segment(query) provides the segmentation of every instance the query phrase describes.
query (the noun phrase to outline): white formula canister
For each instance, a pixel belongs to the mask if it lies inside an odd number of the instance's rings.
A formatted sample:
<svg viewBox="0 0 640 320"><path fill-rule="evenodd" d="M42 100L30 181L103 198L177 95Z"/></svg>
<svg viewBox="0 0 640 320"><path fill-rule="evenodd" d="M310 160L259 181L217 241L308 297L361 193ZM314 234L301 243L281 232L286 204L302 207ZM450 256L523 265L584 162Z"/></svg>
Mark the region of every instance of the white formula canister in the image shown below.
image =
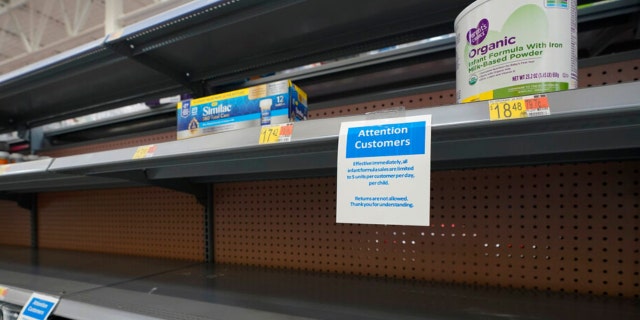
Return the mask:
<svg viewBox="0 0 640 320"><path fill-rule="evenodd" d="M455 20L456 44L456 86L458 103L504 98L577 88L577 13L576 0L477 0L462 11Z"/></svg>

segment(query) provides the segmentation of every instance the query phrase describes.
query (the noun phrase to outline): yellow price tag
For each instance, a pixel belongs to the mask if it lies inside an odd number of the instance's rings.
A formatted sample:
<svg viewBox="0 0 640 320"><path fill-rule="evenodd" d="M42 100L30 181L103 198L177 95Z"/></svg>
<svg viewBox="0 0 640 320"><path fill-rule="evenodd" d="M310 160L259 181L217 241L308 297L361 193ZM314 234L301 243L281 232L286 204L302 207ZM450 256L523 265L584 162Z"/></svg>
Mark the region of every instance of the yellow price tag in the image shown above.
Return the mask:
<svg viewBox="0 0 640 320"><path fill-rule="evenodd" d="M525 100L521 98L516 98L514 99L507 99L493 100L489 102L489 106L490 118L491 121L500 120L506 120L522 118L527 118L527 111L526 107Z"/></svg>
<svg viewBox="0 0 640 320"><path fill-rule="evenodd" d="M260 134L259 144L275 143L279 141L280 130L280 126L269 126L265 127L262 127Z"/></svg>
<svg viewBox="0 0 640 320"><path fill-rule="evenodd" d="M505 120L521 118L529 118L534 117L547 116L551 114L549 103L547 96L543 94L526 96L495 100L489 101L490 120Z"/></svg>
<svg viewBox="0 0 640 320"><path fill-rule="evenodd" d="M156 145L147 145L145 146L141 146L136 149L136 151L133 156L132 159L140 159L150 157L152 156L156 149Z"/></svg>
<svg viewBox="0 0 640 320"><path fill-rule="evenodd" d="M9 172L10 165L0 165L0 175L1 175L7 172L8 170Z"/></svg>
<svg viewBox="0 0 640 320"><path fill-rule="evenodd" d="M259 140L259 144L264 144L282 142L286 142L291 141L291 138L293 130L293 123L287 123L283 124L271 126L265 126L261 128Z"/></svg>

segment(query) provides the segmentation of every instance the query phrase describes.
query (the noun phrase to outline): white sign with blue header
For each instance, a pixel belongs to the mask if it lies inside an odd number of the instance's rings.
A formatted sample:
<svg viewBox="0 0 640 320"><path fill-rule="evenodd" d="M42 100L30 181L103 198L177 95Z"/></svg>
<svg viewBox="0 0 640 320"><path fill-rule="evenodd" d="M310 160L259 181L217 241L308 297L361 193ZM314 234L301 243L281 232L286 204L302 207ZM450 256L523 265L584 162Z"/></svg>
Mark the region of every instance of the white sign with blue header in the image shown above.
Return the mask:
<svg viewBox="0 0 640 320"><path fill-rule="evenodd" d="M51 315L59 300L58 298L37 293L33 293L27 303L24 305L18 318L18 320L44 320Z"/></svg>
<svg viewBox="0 0 640 320"><path fill-rule="evenodd" d="M341 123L339 140L337 190L337 223L429 226L430 211L431 115L415 116Z"/></svg>

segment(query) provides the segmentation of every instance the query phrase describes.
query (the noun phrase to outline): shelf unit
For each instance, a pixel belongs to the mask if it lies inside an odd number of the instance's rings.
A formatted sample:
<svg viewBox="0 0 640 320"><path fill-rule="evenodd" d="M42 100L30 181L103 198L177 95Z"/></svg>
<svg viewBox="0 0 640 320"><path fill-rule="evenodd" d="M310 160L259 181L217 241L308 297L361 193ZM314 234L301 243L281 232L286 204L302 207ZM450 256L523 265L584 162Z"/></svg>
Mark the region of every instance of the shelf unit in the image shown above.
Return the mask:
<svg viewBox="0 0 640 320"><path fill-rule="evenodd" d="M63 297L55 312L56 315L70 318L115 319L124 317L130 319L390 319L501 319L507 316L518 319L579 317L583 319L598 319L611 316L617 319L633 319L638 313L633 301L621 301L610 298L593 299L585 296L535 292L448 284L424 283L403 280L381 279L226 265L196 264L177 261L101 255L53 250L33 251L2 246L2 268L0 275L10 283L5 301L16 304L24 304L32 291ZM13 263L7 263L10 255Z"/></svg>
<svg viewBox="0 0 640 320"><path fill-rule="evenodd" d="M0 191L11 193L25 193L42 192L56 190L75 190L83 188L103 188L114 187L135 186L134 183L124 180L96 177L90 177L85 175L59 174L49 170L54 159L49 158L35 161L12 164L4 166L2 174L0 176Z"/></svg>
<svg viewBox="0 0 640 320"><path fill-rule="evenodd" d="M640 87L638 82L605 87L550 93L548 98L553 110L552 116L497 123L488 120L488 103L483 102L392 112L388 116L408 116L431 114L433 118L432 158L434 170L575 161L594 161L618 159L634 159L640 157L640 103L634 94ZM290 177L297 173L303 176L335 174L338 134L341 122L364 120L375 115L366 115L325 119L296 123L293 138L290 143L275 145L259 145L258 140L260 128L250 128L179 141L154 144L155 150L149 157L133 159L138 147L134 147L58 158L37 163L18 165L26 168L14 174L24 174L25 178L34 177L28 183L38 182L38 187L32 187L36 192L41 187L48 187L48 176L56 188L61 175L69 174L69 179L92 176L100 178L105 177L142 182L155 180L187 178L197 182L215 182L245 179ZM21 187L12 182L7 182L9 187ZM12 180L12 169L5 177Z"/></svg>
<svg viewBox="0 0 640 320"><path fill-rule="evenodd" d="M197 96L286 77L295 79L321 98L312 111L338 110L346 116L295 123L292 143L258 145L259 127L184 140L146 143L133 139L128 146L0 167L0 196L21 203L14 216L29 214L32 249L0 246L0 286L8 291L1 301L22 305L33 291L61 297L54 315L75 319L303 319L470 319L535 318L634 319L638 317L638 209L640 142L640 81L548 94L552 116L501 122L489 122L486 102L428 107L421 94L439 90L444 102L453 86L450 80L453 39L450 34L454 17L472 1L450 1L445 4L423 1L369 1L367 7L344 1L273 1L229 0L194 2L132 26L97 41L0 78L0 106L0 131L23 129L82 114L187 91ZM417 95L409 108L385 116L433 115L432 227L424 228L335 225L335 176L339 123L380 117L348 105L397 106ZM587 31L612 20L637 22L640 1L613 1L580 10L580 25ZM246 81L249 77L359 53L389 45L443 35L439 40L383 54L328 63L320 68ZM409 70L389 88L377 80L409 65L423 71L441 65L426 77L437 82L424 87ZM138 148L153 144L156 148L147 158L133 159ZM628 61L638 60L637 50L623 54ZM214 50L237 39L237 46Z"/></svg>
<svg viewBox="0 0 640 320"><path fill-rule="evenodd" d="M586 319L608 316L623 319L631 319L637 317L636 300L600 297L595 302L593 296L518 289L493 289L478 285L449 285L414 280L380 279L349 275L335 275L311 272L283 271L218 264L186 264L184 269L178 268L166 272L149 271L141 267L139 276L108 277L109 281L87 283L86 279L110 273L93 267L83 268L72 265L68 267L71 273L85 271L81 277L53 274L53 277L39 269L31 274L26 266L2 267L3 278L17 282L2 283L9 288L8 302L21 303L31 291L54 293L51 288L65 292L55 315L73 318L110 319L117 317L136 319L167 318L175 319L190 318L209 318L218 313L235 318L252 317L281 318L298 317L336 319L343 318L384 319L392 314L397 318L499 318L507 312L515 317L568 317L576 315L576 310L581 310L580 316ZM229 244L224 239L235 239L236 235L229 234L234 226L226 227L228 201L236 203L238 195L252 203L257 195L248 193L241 187L225 187L223 181L232 181L292 177L291 172L283 173L284 169L305 172L304 177L313 176L308 170L322 170L321 161L315 162L315 166L306 168L273 167L278 175L258 170L249 172L239 165L234 170L226 171L219 164L220 158L231 157L231 161L263 155L265 146L256 145L253 139L258 132L254 130L246 130L248 146L237 146L242 152L238 157L238 150L231 146L210 145L203 149L195 148L184 156L160 153L151 158L132 160L131 156L137 148L121 149L99 153L55 158L41 177L51 174L60 175L56 170L68 170L68 174L91 178L118 175L122 177L132 177L131 171L143 172L147 181L186 177L195 185L205 185L212 181L227 191L213 191L220 197L215 206L222 214L213 218L220 224L213 233L223 239L216 241L221 261L228 260ZM584 113L586 119L597 118L609 108L613 108L631 122L619 122L613 117L604 121L601 126L584 126L585 122L574 123L577 132L611 128L611 124L630 129L621 141L630 142L637 141L632 134L637 131L637 106L631 97L626 103L623 92L633 91L637 86L633 83L585 90L584 94L593 96L564 104L564 110L554 115L561 118L569 113L573 119L583 119L575 113ZM326 145L325 153L333 153L335 158L338 119L308 121L296 129L294 136L302 140L285 145L271 156L286 162L289 152L296 156L307 152L299 147L307 140L311 149L317 151L316 145ZM550 103L583 95L577 90L549 94ZM612 150L637 150L637 146L622 143L595 150L602 154L612 154ZM598 106L597 97L609 96L616 89L619 104ZM543 123L533 121L515 121L504 125L511 129L522 128L528 122L532 130ZM80 253L67 253L67 261L92 261L96 257ZM272 223L285 225L291 215L293 224L304 221L289 214L283 217L273 217ZM456 122L455 126L468 126L478 132L478 124L486 123L486 119L481 118L462 124ZM443 169L443 177L436 176L435 185L459 175ZM445 132L446 121L434 126L434 139ZM356 292L386 292L386 297L356 296ZM175 147L177 142L157 143L158 151ZM163 170L183 162L185 171ZM465 107L478 107L473 104L459 106L448 106L434 111L450 108L460 108L467 114ZM55 201L56 194L39 197L41 201ZM420 233L416 230L399 228L397 233ZM282 185L305 183L294 179L283 181ZM246 222L238 221L242 225L249 225L251 220L262 218L248 216ZM202 141L224 143L225 139L207 141L209 137L198 138ZM637 159L637 154L632 152L621 158ZM419 109L408 111L406 116L426 111ZM476 243L472 252L482 250L482 243ZM8 263L17 259L5 256L1 260ZM567 131L569 122L565 122L560 135ZM621 190L633 190L633 186L625 184ZM514 159L514 155L502 155L504 160ZM34 253L46 255L48 250L41 249ZM568 161L560 155L553 153L561 162ZM518 169L509 171L509 175L522 173ZM221 171L214 170L198 172L213 167L219 167ZM320 285L311 289L299 284ZM592 108L586 108L585 100L592 102ZM625 242L632 240L627 238L632 231L626 231ZM260 248L259 244L253 243L252 251ZM304 241L304 246L313 245L313 241ZM203 146L195 138L193 146ZM350 232L360 233L367 229L356 229ZM309 296L302 295L300 291L314 293ZM330 164L327 157L328 171L334 170ZM195 166L198 170L188 171L189 166ZM310 218L309 223L314 224L317 218ZM389 235L390 231L382 229L381 233ZM496 174L505 170L500 168L494 173L483 174ZM320 177L331 174L316 172ZM86 290L73 291L76 286ZM107 256L97 255L103 259L112 259ZM633 171L622 171L627 174L634 175ZM37 184L47 186L46 180ZM133 204L128 200L122 199L123 203ZM238 167L245 171L238 175ZM90 159L112 160L102 162ZM38 259L38 265L47 266ZM432 299L438 302L424 304ZM242 130L237 137L245 136ZM268 209L267 199L262 199ZM32 286L33 282L44 286ZM376 299L390 299L382 302ZM428 233L437 229L429 228Z"/></svg>
<svg viewBox="0 0 640 320"><path fill-rule="evenodd" d="M1 251L0 270L0 276L3 280L2 288L8 289L2 301L23 306L27 301L33 291L53 296L70 296L132 280L185 268L194 264L189 262L144 258L113 256L109 256L87 253L82 254L57 250L33 250L24 248L3 246ZM137 316L114 308L108 312L98 313L97 317L101 319L122 317L133 319ZM103 310L97 309L89 313L83 314L78 311L71 311L71 317L88 317ZM65 302L56 309L56 314L67 314Z"/></svg>
<svg viewBox="0 0 640 320"><path fill-rule="evenodd" d="M200 189L189 184L254 179L334 175L336 166L338 133L341 122L367 119L375 114L308 121L295 124L295 133L292 142L273 146L258 144L259 128L251 128L185 140L155 144L155 151L147 158L133 159L139 147L126 148L11 165L5 168L0 178L0 190L7 192L36 192L103 187L119 187L149 185L169 186L204 197ZM640 157L640 103L633 94L639 87L638 82L605 87L550 93L548 98L553 108L553 116L500 123L489 122L486 102L393 112L388 116L408 116L428 114L433 115L432 165L435 170L580 161L591 161L635 159Z"/></svg>
<svg viewBox="0 0 640 320"><path fill-rule="evenodd" d="M0 131L14 130L20 127L30 127L148 99L160 98L190 91L199 96L216 91L215 87L235 82L241 82L252 76L359 53L404 41L416 40L438 35L449 29L449 23L470 1L450 1L445 5L413 0L391 3L381 0L369 2L366 9L357 4L338 1L288 1L225 0L221 1L196 1L126 28L105 38L0 77L0 103L11 107L2 109ZM220 49L217 44L231 43L240 38L236 45ZM376 32L361 33L360 29L372 31L372 26ZM267 37L259 30L270 30Z"/></svg>
<svg viewBox="0 0 640 320"><path fill-rule="evenodd" d="M425 1L409 0L391 3L381 0L369 1L367 7L339 1L292 1L223 0L219 1L196 1L125 28L119 32L0 77L0 104L7 106L0 110L0 131L24 130L48 123L129 104L190 92L196 97L243 86L249 78L322 61L329 62L333 60L396 44L446 35L444 39L382 55L332 64L307 73L290 75L305 87L311 97L335 99L336 93L347 88L352 91L371 90L372 85L351 87L352 80L346 88L332 87L329 91L317 82L326 83L358 73L383 70L410 63L421 72L416 75L408 69L402 73L411 74L410 79L397 79L405 82L420 77L435 81L450 80L454 72L452 38L452 22L458 13L473 1L465 0L448 1L446 5ZM619 0L579 10L580 28L586 30L581 38L594 38L594 29L608 30L633 22L634 14L640 11L640 4L635 0ZM220 51L218 43L237 43ZM260 34L260 30L270 30L268 37Z"/></svg>

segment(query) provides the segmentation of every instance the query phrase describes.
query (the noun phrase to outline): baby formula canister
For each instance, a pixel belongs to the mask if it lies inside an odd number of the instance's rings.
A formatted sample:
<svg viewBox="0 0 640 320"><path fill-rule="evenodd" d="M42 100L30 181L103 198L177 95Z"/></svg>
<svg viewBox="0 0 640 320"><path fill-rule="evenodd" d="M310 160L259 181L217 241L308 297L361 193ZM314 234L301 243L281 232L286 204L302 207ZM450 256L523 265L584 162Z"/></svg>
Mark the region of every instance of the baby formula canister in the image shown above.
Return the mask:
<svg viewBox="0 0 640 320"><path fill-rule="evenodd" d="M571 89L577 88L577 13L576 0L477 0L462 11L455 20L456 44L456 88L458 103L504 98Z"/></svg>

